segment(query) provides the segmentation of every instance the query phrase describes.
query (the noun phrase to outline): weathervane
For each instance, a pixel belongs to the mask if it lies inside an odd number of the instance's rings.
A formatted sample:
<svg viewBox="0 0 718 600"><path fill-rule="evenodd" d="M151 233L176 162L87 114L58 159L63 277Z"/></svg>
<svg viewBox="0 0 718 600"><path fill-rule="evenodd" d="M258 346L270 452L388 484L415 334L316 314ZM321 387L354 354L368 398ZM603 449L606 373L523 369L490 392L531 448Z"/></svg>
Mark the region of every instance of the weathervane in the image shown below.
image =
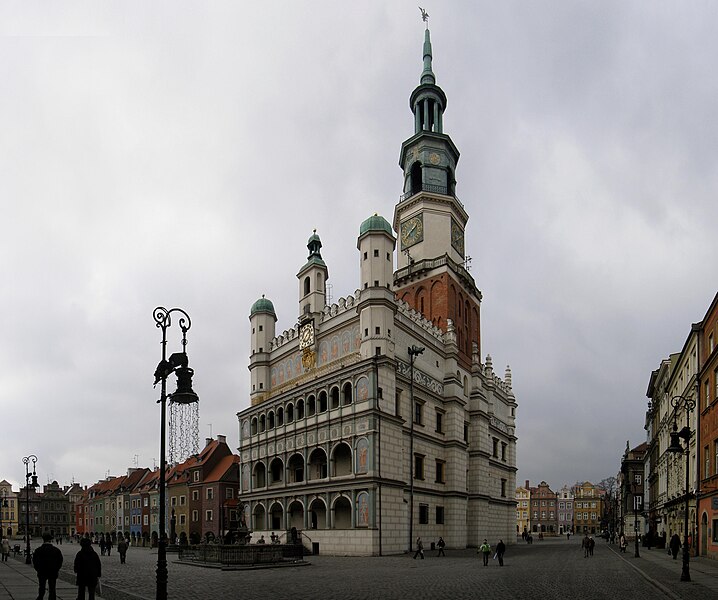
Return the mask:
<svg viewBox="0 0 718 600"><path fill-rule="evenodd" d="M426 27L428 30L428 23L429 15L425 9L421 7L418 8L421 12L422 20L426 23Z"/></svg>

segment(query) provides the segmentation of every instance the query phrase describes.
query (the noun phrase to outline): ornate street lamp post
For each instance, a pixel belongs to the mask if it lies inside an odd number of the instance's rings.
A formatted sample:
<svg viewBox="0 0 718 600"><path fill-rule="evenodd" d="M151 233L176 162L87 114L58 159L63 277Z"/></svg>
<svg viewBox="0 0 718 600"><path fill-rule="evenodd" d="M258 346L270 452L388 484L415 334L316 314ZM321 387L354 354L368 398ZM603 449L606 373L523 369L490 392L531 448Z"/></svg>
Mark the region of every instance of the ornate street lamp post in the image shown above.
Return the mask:
<svg viewBox="0 0 718 600"><path fill-rule="evenodd" d="M166 554L167 539L165 522L166 518L165 493L166 461L166 406L168 397L174 402L182 403L197 402L199 398L192 389L192 382L193 370L188 367L188 358L186 352L186 334L191 326L191 320L189 316L184 310L177 308L167 309L163 307L158 307L154 310L153 315L156 325L162 332L162 358L155 372L155 385L161 381L161 396L159 401L161 408L160 470L159 477L159 530L158 553L156 576L156 600L167 600L167 588L168 576ZM171 325L171 317L174 312L179 314L179 326L182 331L182 352L172 354L168 359L166 355L167 335L167 330ZM177 391L169 396L166 392L166 379L173 371L177 377Z"/></svg>
<svg viewBox="0 0 718 600"><path fill-rule="evenodd" d="M414 378L414 362L416 357L424 352L425 348L413 345L408 348L408 353L410 361L410 443L410 462L409 475L410 481L409 534L409 552L411 552L413 547L414 491L415 460L414 457L414 424L416 412L414 404L413 388Z"/></svg>
<svg viewBox="0 0 718 600"><path fill-rule="evenodd" d="M696 406L696 401L690 398L686 398L682 396L675 396L670 399L671 406L675 409L682 405L685 407L686 415L686 426L681 429L681 431L677 431L676 417L674 412L674 419L673 430L670 435L671 439L670 445L666 451L678 454L684 451L678 438L683 439L685 443L686 462L685 467L686 474L685 481L685 500L684 533L683 551L682 555L683 563L680 581L691 582L690 571L690 552L688 540L689 534L689 503L690 481L690 448L689 443L692 433L690 426L690 413Z"/></svg>
<svg viewBox="0 0 718 600"><path fill-rule="evenodd" d="M36 471L35 467L38 457L32 454L23 458L22 461L25 466L26 476L26 522L25 526L26 546L26 564L31 564L32 562L31 556L30 533L30 510L29 489L31 485L34 488L38 486ZM29 472L29 462L32 461L32 473Z"/></svg>
<svg viewBox="0 0 718 600"><path fill-rule="evenodd" d="M633 500L634 522L634 534L635 550L634 557L640 557L639 551L638 530L638 511L639 503L641 503L641 497L637 493L639 489L641 475L634 474L634 481L632 484Z"/></svg>
<svg viewBox="0 0 718 600"><path fill-rule="evenodd" d="M3 531L2 518L3 510L8 508L8 504L6 491L4 489L0 498L0 543L3 538Z"/></svg>

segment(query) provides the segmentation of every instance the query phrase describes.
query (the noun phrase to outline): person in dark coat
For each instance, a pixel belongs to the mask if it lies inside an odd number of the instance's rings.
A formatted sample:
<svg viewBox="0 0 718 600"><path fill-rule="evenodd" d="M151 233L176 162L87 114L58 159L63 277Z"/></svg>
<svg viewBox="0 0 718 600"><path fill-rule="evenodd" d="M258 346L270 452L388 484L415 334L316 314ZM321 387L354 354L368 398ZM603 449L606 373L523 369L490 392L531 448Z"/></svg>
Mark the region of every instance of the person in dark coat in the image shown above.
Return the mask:
<svg viewBox="0 0 718 600"><path fill-rule="evenodd" d="M496 556L498 560L499 564L499 566L503 566L503 556L506 550L506 546L502 540L499 540L498 544L496 546Z"/></svg>
<svg viewBox="0 0 718 600"><path fill-rule="evenodd" d="M47 584L49 592L49 600L56 600L56 582L58 574L63 562L63 557L62 552L51 543L53 538L52 534L46 532L43 536L43 544L34 551L32 558L33 565L37 573L39 583L38 600L43 600Z"/></svg>
<svg viewBox="0 0 718 600"><path fill-rule="evenodd" d="M74 560L74 571L77 575L78 595L78 600L85 600L85 589L88 589L88 600L95 600L95 591L98 581L101 576L101 562L99 557L92 547L91 541L87 538L83 538L80 543L81 547Z"/></svg>
<svg viewBox="0 0 718 600"><path fill-rule="evenodd" d="M679 550L681 546L680 538L676 532L670 539L670 548L673 559L676 560Z"/></svg>
<svg viewBox="0 0 718 600"><path fill-rule="evenodd" d="M128 546L126 541L124 537L120 537L117 544L117 548L120 556L120 560L121 564L125 564L126 560L126 555Z"/></svg>

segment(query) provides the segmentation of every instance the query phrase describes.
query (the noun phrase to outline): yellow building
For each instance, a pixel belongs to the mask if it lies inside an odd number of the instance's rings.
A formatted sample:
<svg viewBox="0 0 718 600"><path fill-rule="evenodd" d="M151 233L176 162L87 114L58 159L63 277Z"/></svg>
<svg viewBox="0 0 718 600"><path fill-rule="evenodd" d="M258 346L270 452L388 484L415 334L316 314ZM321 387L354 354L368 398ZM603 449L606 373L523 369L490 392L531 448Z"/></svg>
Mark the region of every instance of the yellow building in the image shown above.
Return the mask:
<svg viewBox="0 0 718 600"><path fill-rule="evenodd" d="M18 530L18 492L12 491L12 485L5 479L0 482L0 527L2 534L0 538L5 537L11 538L17 534Z"/></svg>
<svg viewBox="0 0 718 600"><path fill-rule="evenodd" d="M596 534L600 533L601 515L601 494L599 489L590 482L584 482L573 487L574 501L574 531L577 535L590 534Z"/></svg>
<svg viewBox="0 0 718 600"><path fill-rule="evenodd" d="M530 489L528 486L527 487L520 486L516 488L516 531L517 535L521 535L523 531L530 532Z"/></svg>

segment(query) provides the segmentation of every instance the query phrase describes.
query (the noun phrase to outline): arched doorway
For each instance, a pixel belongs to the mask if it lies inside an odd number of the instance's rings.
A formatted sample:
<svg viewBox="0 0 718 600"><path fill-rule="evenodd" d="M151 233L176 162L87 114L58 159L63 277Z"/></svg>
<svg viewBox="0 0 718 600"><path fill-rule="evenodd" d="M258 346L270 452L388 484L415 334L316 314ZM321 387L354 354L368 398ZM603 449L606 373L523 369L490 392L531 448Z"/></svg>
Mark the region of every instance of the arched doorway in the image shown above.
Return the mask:
<svg viewBox="0 0 718 600"><path fill-rule="evenodd" d="M294 527L300 530L304 528L304 510L302 504L297 499L289 505L287 510L288 516L288 524L289 528Z"/></svg>
<svg viewBox="0 0 718 600"><path fill-rule="evenodd" d="M348 498L341 496L334 502L334 516L333 529L347 529L351 528L351 504Z"/></svg>
<svg viewBox="0 0 718 600"><path fill-rule="evenodd" d="M316 498L311 503L309 508L310 528L319 530L326 529L326 506L322 499Z"/></svg>
<svg viewBox="0 0 718 600"><path fill-rule="evenodd" d="M701 520L701 527L700 536L701 540L700 547L700 556L707 556L708 529L708 522L707 513L703 512Z"/></svg>

